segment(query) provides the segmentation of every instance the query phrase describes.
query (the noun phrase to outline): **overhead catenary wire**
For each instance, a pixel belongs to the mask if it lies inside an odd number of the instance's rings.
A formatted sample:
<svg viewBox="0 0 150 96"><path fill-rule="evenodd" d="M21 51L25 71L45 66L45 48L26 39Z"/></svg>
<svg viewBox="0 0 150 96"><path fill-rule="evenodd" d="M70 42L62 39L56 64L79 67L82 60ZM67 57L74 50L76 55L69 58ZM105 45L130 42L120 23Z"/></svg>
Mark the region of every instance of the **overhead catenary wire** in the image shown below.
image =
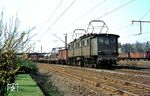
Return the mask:
<svg viewBox="0 0 150 96"><path fill-rule="evenodd" d="M139 40L139 39L144 41L148 41L148 40L146 40L150 38L150 36L146 37L140 36L142 37L137 39ZM145 34L149 34L150 32L150 31L148 32L142 33ZM150 41L150 40L149 40L149 41Z"/></svg>
<svg viewBox="0 0 150 96"><path fill-rule="evenodd" d="M100 17L96 18L99 19L114 12L115 11L116 11L125 6L129 4L134 1L136 0L130 0L130 1L112 10L104 14ZM45 32L48 32L55 24L64 14L73 4L76 0L75 0L69 5L71 6L68 6L66 10L62 12L60 16L54 21L48 29L43 33L47 34ZM101 2L92 8L87 12L84 14L79 18L76 20L80 20L78 19L82 18L88 14L92 11L103 3L105 2L105 0ZM82 26L79 28L84 28L82 27L89 25L87 24ZM42 37L43 37L43 36L42 35Z"/></svg>
<svg viewBox="0 0 150 96"><path fill-rule="evenodd" d="M127 29L132 26L130 25L132 24L127 24L129 25L126 25L122 27L115 29L118 31Z"/></svg>
<svg viewBox="0 0 150 96"><path fill-rule="evenodd" d="M70 24L69 24L66 26L64 27L67 27L74 24L75 23L80 20L84 17L90 13L94 10L105 2L107 1L105 0L104 0L100 2L93 7L89 10L83 14L75 20ZM62 32L63 29L65 28L61 29ZM72 33L71 31L70 33Z"/></svg>
<svg viewBox="0 0 150 96"><path fill-rule="evenodd" d="M105 0L103 0L103 1L99 3L95 6L93 7L89 10L83 14L71 23L65 26L66 27L73 25L75 23L80 20L84 17L90 13L94 10L101 5L107 1ZM62 30L65 28L61 29ZM71 31L70 33L72 33Z"/></svg>
<svg viewBox="0 0 150 96"><path fill-rule="evenodd" d="M107 1L105 0L103 0L103 1L99 3L95 6L93 7L85 13L79 17L70 24L69 24L66 26L64 27L67 27L73 24L74 23L75 23L90 13L94 10L105 2ZM61 29L62 30L65 28ZM45 30L45 32L46 32L46 31ZM42 36L43 36L43 35L42 34Z"/></svg>
<svg viewBox="0 0 150 96"><path fill-rule="evenodd" d="M116 30L121 30L129 28L131 25L130 23L129 25L119 28ZM149 14L150 10L150 9L141 17L142 18L138 20L141 20ZM133 35L129 35L132 37L133 36L137 36L137 34L131 34ZM150 32L145 32L142 34L146 34ZM128 36L124 36L127 37L128 37Z"/></svg>
<svg viewBox="0 0 150 96"><path fill-rule="evenodd" d="M123 4L112 10L108 12L97 18L98 19L99 19L112 13L128 5L134 1L136 0L131 0L128 2ZM85 15L89 13L88 12L90 12L90 10L92 11L93 10L99 6L103 3L105 2L105 0L103 1L102 2L98 4L94 7L80 17L81 19L82 17L83 16L87 16ZM86 24L78 28L81 29L89 24ZM78 20L80 19L75 19Z"/></svg>
<svg viewBox="0 0 150 96"><path fill-rule="evenodd" d="M143 22L141 20L149 14L150 10L150 8L142 17L139 21ZM143 34L144 35L145 34L149 34L150 32L149 31L147 32L142 33L139 35ZM141 40L145 40L149 38L150 37L144 38L141 36L143 38L140 38ZM148 23L150 22L148 21L144 21ZM136 34L138 35L140 34ZM139 41L139 37L138 39ZM140 24L141 26L141 23ZM142 29L141 30L142 32ZM135 35L134 34L134 36L135 36Z"/></svg>
<svg viewBox="0 0 150 96"><path fill-rule="evenodd" d="M141 17L140 21L141 20L149 14L150 10L150 9ZM131 35L125 36L122 38L128 38L139 35L137 34L133 34ZM125 29L131 26L132 25L128 25L126 26L118 29L120 30ZM141 34L146 34L150 33L150 32L145 32Z"/></svg>
<svg viewBox="0 0 150 96"><path fill-rule="evenodd" d="M140 20L144 19L150 12L150 8L141 18Z"/></svg>
<svg viewBox="0 0 150 96"><path fill-rule="evenodd" d="M73 0L69 6L60 14L50 26L51 27L48 27L46 31L44 31L42 35L40 36L40 40L42 36L42 39L46 33L52 28L63 15L70 9L77 0Z"/></svg>
<svg viewBox="0 0 150 96"><path fill-rule="evenodd" d="M97 18L98 19L99 19L112 13L126 6L136 0L130 0L130 1L114 9L108 12Z"/></svg>
<svg viewBox="0 0 150 96"><path fill-rule="evenodd" d="M61 0L57 6L51 14L50 16L43 25L39 31L39 33L40 31L41 33L44 28L46 24L47 26L47 24L51 19L57 11L61 5L63 1L64 0ZM45 33L41 34L43 35Z"/></svg>
<svg viewBox="0 0 150 96"><path fill-rule="evenodd" d="M142 17L139 21L133 21L132 22L133 25L133 22L140 22L140 33L138 34L133 34L131 37L143 34L148 34L149 32L142 33L142 27L141 23L144 22L145 22L149 23L150 21L140 21L146 16L146 14L147 16L150 11L150 8Z"/></svg>
<svg viewBox="0 0 150 96"><path fill-rule="evenodd" d="M130 0L130 1L121 5L110 11L104 14L97 18L95 19L100 19L116 11L128 5L134 1L136 0ZM88 25L89 24L86 24L80 27L81 28L82 28Z"/></svg>
<svg viewBox="0 0 150 96"><path fill-rule="evenodd" d="M99 3L95 6L93 7L81 16L74 21L75 22L79 21L81 19L90 13L94 10L105 2L107 1L105 0L103 0L103 1Z"/></svg>
<svg viewBox="0 0 150 96"><path fill-rule="evenodd" d="M104 14L97 18L98 19L99 19L108 15L124 7L128 5L134 1L136 0L131 0L119 6L108 12ZM86 24L78 28L81 29L89 24ZM100 5L100 4L99 3L99 5ZM95 5L95 7L96 7L96 6ZM94 10L94 7L93 8ZM91 8L91 10L92 10L92 9ZM83 15L82 14L82 16L83 16Z"/></svg>
<svg viewBox="0 0 150 96"><path fill-rule="evenodd" d="M56 19L50 26L50 28L49 26L45 32L48 32L50 29L51 31L51 29L57 22L65 13L69 10L76 1L77 0L73 0L73 2L71 2L71 4L59 15Z"/></svg>
<svg viewBox="0 0 150 96"><path fill-rule="evenodd" d="M99 17L97 19L103 18L101 18L106 16L112 13L115 12L120 9L124 7L136 0L130 0L130 1L128 1L127 3L125 3L115 8L115 9L111 10L108 12ZM51 26L45 31L48 32L57 22L65 13L71 5L73 5L73 2L75 2L75 0L72 2L70 6L67 7L67 9L61 13L61 15L52 23ZM85 14L89 14L88 12L82 15L81 18L82 18L82 16L87 16ZM93 9L90 9L90 10L94 10L94 8L96 8L98 5L97 6L93 7ZM80 27L80 28L83 28L84 26L88 25L88 24L85 25ZM100 4L99 4L100 5Z"/></svg>
<svg viewBox="0 0 150 96"><path fill-rule="evenodd" d="M124 39L132 37L139 36L138 34L133 34L129 35L122 37L122 39ZM146 34L150 34L150 31L142 33L142 35Z"/></svg>
<svg viewBox="0 0 150 96"><path fill-rule="evenodd" d="M139 34L133 34L128 36L122 37L126 39L126 38L135 37L133 36L138 36ZM140 21L141 20L149 14L150 10L150 9L141 17ZM141 39L147 39L149 38L145 38L141 37L143 38L138 38L138 40ZM150 33L150 32L146 32L142 33L142 34L146 34ZM128 25L127 27L129 27ZM126 28L126 27L125 26L125 28ZM141 34L140 34L140 35L141 35Z"/></svg>
<svg viewBox="0 0 150 96"><path fill-rule="evenodd" d="M149 41L150 43L150 40L148 40L150 37L145 37L145 38L141 36L136 38L133 38L133 35L129 35L131 36L126 36L126 38L121 38L124 42L124 39L127 39L128 37L128 41L130 38L130 40L135 41L144 41L142 42ZM135 35L138 36L140 35ZM135 37L135 36L134 35L134 37ZM141 37L141 38L140 39L140 37Z"/></svg>

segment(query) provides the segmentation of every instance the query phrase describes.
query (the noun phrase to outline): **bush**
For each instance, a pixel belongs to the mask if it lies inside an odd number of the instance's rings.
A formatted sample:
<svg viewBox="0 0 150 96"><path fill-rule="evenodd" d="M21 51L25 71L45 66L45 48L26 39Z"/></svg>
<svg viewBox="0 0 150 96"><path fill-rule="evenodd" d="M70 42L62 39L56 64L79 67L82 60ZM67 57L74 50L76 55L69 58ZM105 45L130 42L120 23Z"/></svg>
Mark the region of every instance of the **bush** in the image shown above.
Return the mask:
<svg viewBox="0 0 150 96"><path fill-rule="evenodd" d="M20 60L19 64L20 62L20 70L17 72L22 73L24 73L29 74L33 72L37 72L38 70L37 66L35 65L37 64L33 64L31 61L27 60Z"/></svg>
<svg viewBox="0 0 150 96"><path fill-rule="evenodd" d="M31 75L34 80L36 81L38 85L44 93L45 95L46 96L63 96L63 93L61 92L59 92L58 88L53 85L52 84L50 80L49 79L50 75L46 74L45 72L45 74L39 73L35 73L37 74L33 74Z"/></svg>

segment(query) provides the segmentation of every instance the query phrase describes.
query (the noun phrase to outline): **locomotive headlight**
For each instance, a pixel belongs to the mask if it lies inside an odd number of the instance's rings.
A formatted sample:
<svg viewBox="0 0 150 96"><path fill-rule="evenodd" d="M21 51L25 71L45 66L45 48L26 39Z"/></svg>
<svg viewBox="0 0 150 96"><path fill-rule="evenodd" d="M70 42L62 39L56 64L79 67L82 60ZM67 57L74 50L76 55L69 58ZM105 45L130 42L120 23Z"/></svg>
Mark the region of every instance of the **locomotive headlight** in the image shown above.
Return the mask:
<svg viewBox="0 0 150 96"><path fill-rule="evenodd" d="M104 55L104 52L100 51L98 51L99 53L99 55Z"/></svg>
<svg viewBox="0 0 150 96"><path fill-rule="evenodd" d="M100 55L101 53L102 55L102 51L98 51Z"/></svg>

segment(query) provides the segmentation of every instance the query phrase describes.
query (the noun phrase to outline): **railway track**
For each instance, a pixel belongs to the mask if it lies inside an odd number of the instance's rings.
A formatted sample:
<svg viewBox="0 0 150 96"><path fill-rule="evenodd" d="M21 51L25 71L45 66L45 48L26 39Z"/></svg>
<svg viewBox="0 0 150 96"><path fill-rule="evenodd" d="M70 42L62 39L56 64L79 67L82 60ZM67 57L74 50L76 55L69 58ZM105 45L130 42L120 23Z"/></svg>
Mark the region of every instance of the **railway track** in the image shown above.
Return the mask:
<svg viewBox="0 0 150 96"><path fill-rule="evenodd" d="M143 71L135 70L123 69L117 69L114 71L121 72L135 75L140 75L143 76L141 75L146 76L150 77L150 72Z"/></svg>
<svg viewBox="0 0 150 96"><path fill-rule="evenodd" d="M147 77L145 75L144 79L139 78L138 75L134 74L134 75L132 74L120 72L115 71L101 70L92 69L88 68L84 68L65 66L51 65L43 64L39 67L45 68L43 69L48 70L55 73L80 82L84 84L86 84L90 87L94 88L97 91L102 94L113 95L130 96L142 96L149 95L150 93L150 86L145 84L146 83L141 83L140 80L146 80ZM143 76L142 73L141 76Z"/></svg>
<svg viewBox="0 0 150 96"><path fill-rule="evenodd" d="M142 84L147 85L149 85L150 87L150 73L142 71L134 70L124 69L119 70L115 71L117 70L114 71L118 73L117 74L113 73L110 75L114 75L116 76L112 76L120 79L121 79L133 82Z"/></svg>
<svg viewBox="0 0 150 96"><path fill-rule="evenodd" d="M100 69L102 70L97 69L85 68L83 69L88 71L87 72L90 70L96 72L95 74L101 74L99 75L109 77L117 79L124 80L131 82L140 83L141 84L150 86L150 72L141 71L137 70L122 69L112 70L104 70ZM80 68L76 67L80 70L81 69L82 71L83 67L82 69Z"/></svg>
<svg viewBox="0 0 150 96"><path fill-rule="evenodd" d="M90 74L92 70L93 71L95 72L94 75L97 80L97 81L101 81L103 80L104 82L100 82L104 84L105 82L107 85L110 84L108 85L113 86L117 88L122 87L123 90L127 90L132 93L138 94L139 96L140 92L143 96L143 93L147 94L145 95L150 94L150 90L148 91L146 90L150 88L150 77L148 77L144 75L135 75L131 74L131 71L130 74L117 72L113 71L105 70L96 70L100 72L96 72L94 68L94 70L92 69L85 69L87 74ZM144 74L144 72L140 71L140 72ZM133 73L135 73L134 70ZM91 70L90 72L88 71ZM143 91L145 90L146 92Z"/></svg>

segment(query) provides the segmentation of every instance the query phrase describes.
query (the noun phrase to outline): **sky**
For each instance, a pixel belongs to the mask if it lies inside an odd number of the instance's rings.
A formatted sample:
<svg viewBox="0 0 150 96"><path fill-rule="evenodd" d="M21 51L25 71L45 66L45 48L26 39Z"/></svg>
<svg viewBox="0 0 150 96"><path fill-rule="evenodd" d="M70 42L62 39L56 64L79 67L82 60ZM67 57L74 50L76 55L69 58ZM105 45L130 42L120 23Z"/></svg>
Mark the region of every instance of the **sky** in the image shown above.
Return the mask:
<svg viewBox="0 0 150 96"><path fill-rule="evenodd" d="M0 0L0 12L4 12L5 22L8 22L10 18L17 16L19 19L21 23L20 24L20 29L25 30L35 27L35 29L30 33L32 37L31 42L30 42L33 46L32 52L50 52L52 48L57 47L64 47L65 35L66 33L68 38L67 41L68 43L72 41L73 39L73 33L75 29L82 29L80 28L87 30L89 22L93 20L101 20L105 22L105 23L108 27L109 28L108 33L112 34L116 34L120 35L119 42L123 44L126 43L134 43L137 41L141 42L145 42L150 41L150 28L149 30L150 23L142 23L142 34L140 35L136 35L140 33L140 24L141 23L137 22L132 23L132 20L150 21L150 0ZM95 23L98 25L101 23Z"/></svg>

